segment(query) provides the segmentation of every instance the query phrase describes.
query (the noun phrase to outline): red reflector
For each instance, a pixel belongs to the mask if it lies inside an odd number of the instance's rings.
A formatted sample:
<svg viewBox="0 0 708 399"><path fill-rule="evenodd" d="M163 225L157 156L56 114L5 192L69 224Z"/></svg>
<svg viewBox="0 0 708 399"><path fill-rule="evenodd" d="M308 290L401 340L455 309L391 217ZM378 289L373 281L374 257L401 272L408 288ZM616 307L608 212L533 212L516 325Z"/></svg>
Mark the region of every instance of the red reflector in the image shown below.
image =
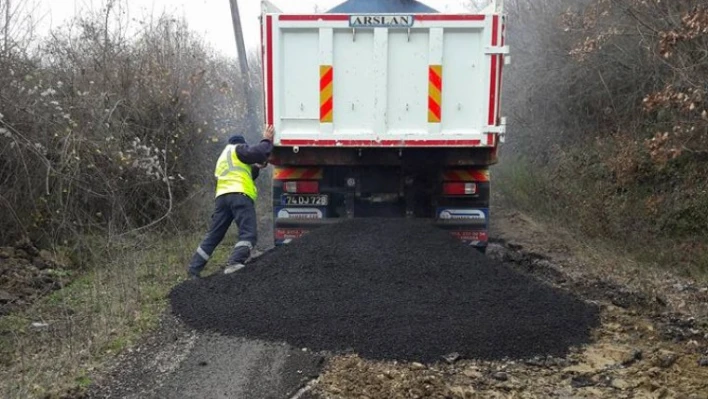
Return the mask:
<svg viewBox="0 0 708 399"><path fill-rule="evenodd" d="M286 181L283 186L286 193L319 193L319 181Z"/></svg>
<svg viewBox="0 0 708 399"><path fill-rule="evenodd" d="M275 239L278 240L296 239L301 237L308 232L307 230L297 229L275 229Z"/></svg>
<svg viewBox="0 0 708 399"><path fill-rule="evenodd" d="M476 183L466 182L455 182L451 183L443 183L443 193L446 195L473 195L477 193L477 187Z"/></svg>
<svg viewBox="0 0 708 399"><path fill-rule="evenodd" d="M488 235L487 231L452 231L451 234L459 239L463 241L480 242L488 242Z"/></svg>

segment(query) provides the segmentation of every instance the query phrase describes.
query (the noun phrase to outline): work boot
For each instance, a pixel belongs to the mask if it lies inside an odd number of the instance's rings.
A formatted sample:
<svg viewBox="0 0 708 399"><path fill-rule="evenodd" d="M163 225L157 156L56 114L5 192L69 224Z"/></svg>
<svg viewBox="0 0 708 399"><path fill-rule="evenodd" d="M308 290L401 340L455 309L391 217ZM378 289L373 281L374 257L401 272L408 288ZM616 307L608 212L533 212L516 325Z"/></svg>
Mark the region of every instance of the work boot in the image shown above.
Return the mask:
<svg viewBox="0 0 708 399"><path fill-rule="evenodd" d="M188 272L188 278L191 280L197 280L201 279L201 276L199 272L194 272L190 270Z"/></svg>
<svg viewBox="0 0 708 399"><path fill-rule="evenodd" d="M228 265L224 270L224 274L231 274L240 270L244 268L246 266L240 263L238 263L236 264Z"/></svg>

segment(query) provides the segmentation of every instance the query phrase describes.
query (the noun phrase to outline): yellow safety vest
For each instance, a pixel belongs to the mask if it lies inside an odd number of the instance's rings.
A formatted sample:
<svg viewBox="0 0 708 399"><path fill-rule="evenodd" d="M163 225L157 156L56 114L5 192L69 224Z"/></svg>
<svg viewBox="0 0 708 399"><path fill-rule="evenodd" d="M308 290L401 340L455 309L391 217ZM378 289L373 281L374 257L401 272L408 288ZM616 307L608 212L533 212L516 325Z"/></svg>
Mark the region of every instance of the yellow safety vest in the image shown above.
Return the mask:
<svg viewBox="0 0 708 399"><path fill-rule="evenodd" d="M215 175L217 179L216 192L216 197L229 193L242 193L248 196L255 202L257 198L257 189L251 174L251 166L240 161L236 153L236 145L227 145L221 154L216 164Z"/></svg>

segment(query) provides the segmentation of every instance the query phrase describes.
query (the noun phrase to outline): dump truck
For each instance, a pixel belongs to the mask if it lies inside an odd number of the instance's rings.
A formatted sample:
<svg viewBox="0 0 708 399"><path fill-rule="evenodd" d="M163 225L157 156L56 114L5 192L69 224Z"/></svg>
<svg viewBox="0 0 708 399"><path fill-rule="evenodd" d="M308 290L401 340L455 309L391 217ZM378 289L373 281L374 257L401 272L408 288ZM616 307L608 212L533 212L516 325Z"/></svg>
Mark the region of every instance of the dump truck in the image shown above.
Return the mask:
<svg viewBox="0 0 708 399"><path fill-rule="evenodd" d="M505 121L500 112L503 65L509 61L505 37L505 18L502 1L494 1L480 13L444 14L414 0L350 0L323 14L287 14L264 0L262 18L262 52L264 84L265 122L274 126L273 181L274 244L284 245L319 227L349 218L378 217L430 218L442 228L483 252L487 247L490 215L490 166L496 163L499 144L504 141Z"/></svg>

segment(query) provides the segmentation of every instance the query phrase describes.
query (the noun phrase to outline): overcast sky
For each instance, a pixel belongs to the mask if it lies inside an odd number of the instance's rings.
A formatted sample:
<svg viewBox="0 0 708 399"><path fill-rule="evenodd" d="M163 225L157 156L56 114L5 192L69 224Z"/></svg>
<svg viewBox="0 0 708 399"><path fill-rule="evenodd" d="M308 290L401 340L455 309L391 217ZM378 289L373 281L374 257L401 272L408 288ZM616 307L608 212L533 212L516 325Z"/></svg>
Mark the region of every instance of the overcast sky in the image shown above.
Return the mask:
<svg viewBox="0 0 708 399"><path fill-rule="evenodd" d="M198 32L216 49L231 57L236 55L235 44L230 13L229 0L127 0L131 15L136 17L142 14L159 14L162 10L167 10L185 18L192 29ZM56 27L86 8L99 8L103 0L33 0L40 5L35 13L42 16L42 30L46 31L52 26ZM247 48L258 48L260 41L259 26L260 0L239 0L239 5ZM329 9L345 0L271 0L271 2L285 12L292 13L306 13L313 12L316 6L322 11ZM452 13L465 11L464 4L467 0L420 0L439 10ZM17 4L27 0L11 0Z"/></svg>

